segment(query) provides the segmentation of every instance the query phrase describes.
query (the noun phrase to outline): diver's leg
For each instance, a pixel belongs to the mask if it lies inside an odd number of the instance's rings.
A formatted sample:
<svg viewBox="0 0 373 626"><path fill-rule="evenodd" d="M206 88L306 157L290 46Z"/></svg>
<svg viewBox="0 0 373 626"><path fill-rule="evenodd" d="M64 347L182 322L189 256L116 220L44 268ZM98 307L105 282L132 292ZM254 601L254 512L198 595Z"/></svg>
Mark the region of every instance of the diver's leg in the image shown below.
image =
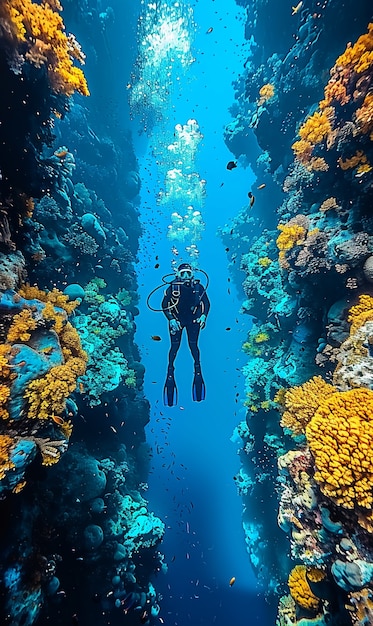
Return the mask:
<svg viewBox="0 0 373 626"><path fill-rule="evenodd" d="M182 333L182 329L172 334L170 332L170 346L168 358L168 369L173 371L174 367L174 362L178 351L180 347Z"/></svg>
<svg viewBox="0 0 373 626"><path fill-rule="evenodd" d="M188 325L187 327L188 342L191 353L194 360L194 375L192 387L192 400L199 402L205 399L206 390L201 370L200 359L200 352L198 346L198 340L200 329L199 324L195 322Z"/></svg>
<svg viewBox="0 0 373 626"><path fill-rule="evenodd" d="M194 361L195 368L200 366L200 352L198 346L198 339L200 331L200 327L198 323L194 322L187 325L186 327L188 340L188 344Z"/></svg>
<svg viewBox="0 0 373 626"><path fill-rule="evenodd" d="M179 349L181 340L182 330L180 330L173 334L170 333L170 341L171 343L169 353L168 367L166 379L164 387L163 394L164 404L167 406L173 406L177 404L178 398L177 389L174 377L174 363L177 353Z"/></svg>

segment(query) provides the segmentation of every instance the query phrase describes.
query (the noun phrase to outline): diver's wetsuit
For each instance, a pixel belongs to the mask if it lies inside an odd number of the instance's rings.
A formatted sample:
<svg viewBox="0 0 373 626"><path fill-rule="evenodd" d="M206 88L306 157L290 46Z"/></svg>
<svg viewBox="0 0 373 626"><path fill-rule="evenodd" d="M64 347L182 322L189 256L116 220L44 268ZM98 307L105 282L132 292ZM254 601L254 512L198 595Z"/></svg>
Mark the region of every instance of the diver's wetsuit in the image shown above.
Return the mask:
<svg viewBox="0 0 373 626"><path fill-rule="evenodd" d="M171 283L165 293L162 303L162 309L168 320L176 319L181 324L181 329L173 333L170 332L170 337L171 345L169 353L168 369L173 371L174 361L180 346L183 328L186 328L189 346L194 362L195 369L200 367L200 354L198 346L198 340L200 329L200 324L196 321L203 313L207 317L210 307L210 303L204 287L197 280L185 281L180 281L176 280Z"/></svg>

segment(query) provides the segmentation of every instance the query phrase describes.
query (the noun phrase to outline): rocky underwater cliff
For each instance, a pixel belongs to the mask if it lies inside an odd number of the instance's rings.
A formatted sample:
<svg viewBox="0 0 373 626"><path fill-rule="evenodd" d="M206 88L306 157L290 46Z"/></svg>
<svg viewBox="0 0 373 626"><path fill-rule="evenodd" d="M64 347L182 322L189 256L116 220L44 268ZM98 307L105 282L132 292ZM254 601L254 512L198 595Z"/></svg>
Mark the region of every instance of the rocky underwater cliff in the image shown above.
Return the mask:
<svg viewBox="0 0 373 626"><path fill-rule="evenodd" d="M235 479L244 504L243 523L249 556L270 600L278 603L277 626L367 625L373 623L373 465L372 446L373 424L373 213L373 14L369 2L304 1L291 9L278 2L236 0L247 11L246 38L252 42L251 53L235 86L236 99L231 108L232 120L226 127L225 141L240 165L251 167L257 177L244 208L220 233L228 252L232 274L244 295L242 309L253 321L245 343L246 419L238 425L234 436L241 442L241 468Z"/></svg>
<svg viewBox="0 0 373 626"><path fill-rule="evenodd" d="M138 295L134 268L141 229L138 217L140 181L130 135L118 122L119 90L105 91L105 82L113 79L105 27L114 20L112 10L89 9L86 3L65 2L63 18L59 1L2 0L0 4L0 60L2 92L0 104L0 395L1 399L0 470L0 514L2 519L0 581L1 624L21 625L83 623L148 623L159 611L157 594L150 577L165 567L158 548L164 532L164 523L149 510L145 495L150 451L145 441L144 428L149 419L149 405L142 392L144 370L134 339ZM87 109L84 99L90 92L82 66L86 58L74 35L65 28L72 23L82 34L89 53L86 69L100 84ZM109 69L93 72L96 56L101 55ZM128 25L136 18L136 2L128 13Z"/></svg>

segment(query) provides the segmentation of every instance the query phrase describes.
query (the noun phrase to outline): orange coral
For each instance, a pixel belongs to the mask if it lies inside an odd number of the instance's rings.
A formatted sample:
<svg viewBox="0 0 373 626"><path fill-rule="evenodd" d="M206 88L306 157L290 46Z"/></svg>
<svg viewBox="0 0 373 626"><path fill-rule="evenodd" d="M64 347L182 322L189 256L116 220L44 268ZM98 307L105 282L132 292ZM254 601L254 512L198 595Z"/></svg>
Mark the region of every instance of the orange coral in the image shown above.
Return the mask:
<svg viewBox="0 0 373 626"><path fill-rule="evenodd" d="M303 384L284 391L282 397L276 396L275 401L281 403L285 410L280 421L282 427L291 430L293 436L304 434L307 425L313 417L316 411L322 402L332 394L338 392L333 386L325 382L321 376L315 376Z"/></svg>
<svg viewBox="0 0 373 626"><path fill-rule="evenodd" d="M359 150L351 158L343 160L342 158L338 158L338 162L342 170L344 170L351 169L356 167L360 164L366 164L367 162L367 158L363 151Z"/></svg>
<svg viewBox="0 0 373 626"><path fill-rule="evenodd" d="M36 329L37 323L32 316L32 312L28 309L24 309L18 314L14 315L11 325L8 331L7 338L8 343L14 343L18 341L22 341L25 342L29 340L31 335L31 331Z"/></svg>
<svg viewBox="0 0 373 626"><path fill-rule="evenodd" d="M331 498L339 505L348 509L352 509L357 506L371 510L373 503L372 485L373 481L373 452L371 446L373 434L373 391L365 388L356 388L348 391L332 393L319 407L306 428L306 435L310 450L315 460L316 471L314 477L323 494Z"/></svg>
<svg viewBox="0 0 373 626"><path fill-rule="evenodd" d="M361 107L356 110L355 116L356 124L359 129L361 133L366 134L370 133L373 129L373 93L368 93L365 97Z"/></svg>
<svg viewBox="0 0 373 626"><path fill-rule="evenodd" d="M49 2L35 3L30 0L6 0L1 11L1 17L5 20L14 39L17 43L27 45L25 56L29 61L37 66L46 65L51 87L55 92L70 96L76 91L84 95L89 95L87 83L82 70L73 64L74 59L84 64L84 56L78 44L72 35L65 35L62 17L58 13L62 8L58 0L53 0Z"/></svg>
<svg viewBox="0 0 373 626"><path fill-rule="evenodd" d="M306 577L306 567L303 565L296 565L291 571L288 580L288 584L291 595L297 604L302 607L309 610L316 610L319 605L319 600L311 590Z"/></svg>

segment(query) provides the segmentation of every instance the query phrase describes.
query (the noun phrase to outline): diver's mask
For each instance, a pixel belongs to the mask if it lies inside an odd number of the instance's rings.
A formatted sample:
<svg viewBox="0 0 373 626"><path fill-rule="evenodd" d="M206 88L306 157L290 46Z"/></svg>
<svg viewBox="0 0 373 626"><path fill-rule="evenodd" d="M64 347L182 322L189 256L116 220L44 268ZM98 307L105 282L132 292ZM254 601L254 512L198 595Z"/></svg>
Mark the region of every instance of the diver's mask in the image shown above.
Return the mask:
<svg viewBox="0 0 373 626"><path fill-rule="evenodd" d="M193 277L193 272L191 268L183 268L183 269L177 271L177 277L184 283L189 283L192 281Z"/></svg>

